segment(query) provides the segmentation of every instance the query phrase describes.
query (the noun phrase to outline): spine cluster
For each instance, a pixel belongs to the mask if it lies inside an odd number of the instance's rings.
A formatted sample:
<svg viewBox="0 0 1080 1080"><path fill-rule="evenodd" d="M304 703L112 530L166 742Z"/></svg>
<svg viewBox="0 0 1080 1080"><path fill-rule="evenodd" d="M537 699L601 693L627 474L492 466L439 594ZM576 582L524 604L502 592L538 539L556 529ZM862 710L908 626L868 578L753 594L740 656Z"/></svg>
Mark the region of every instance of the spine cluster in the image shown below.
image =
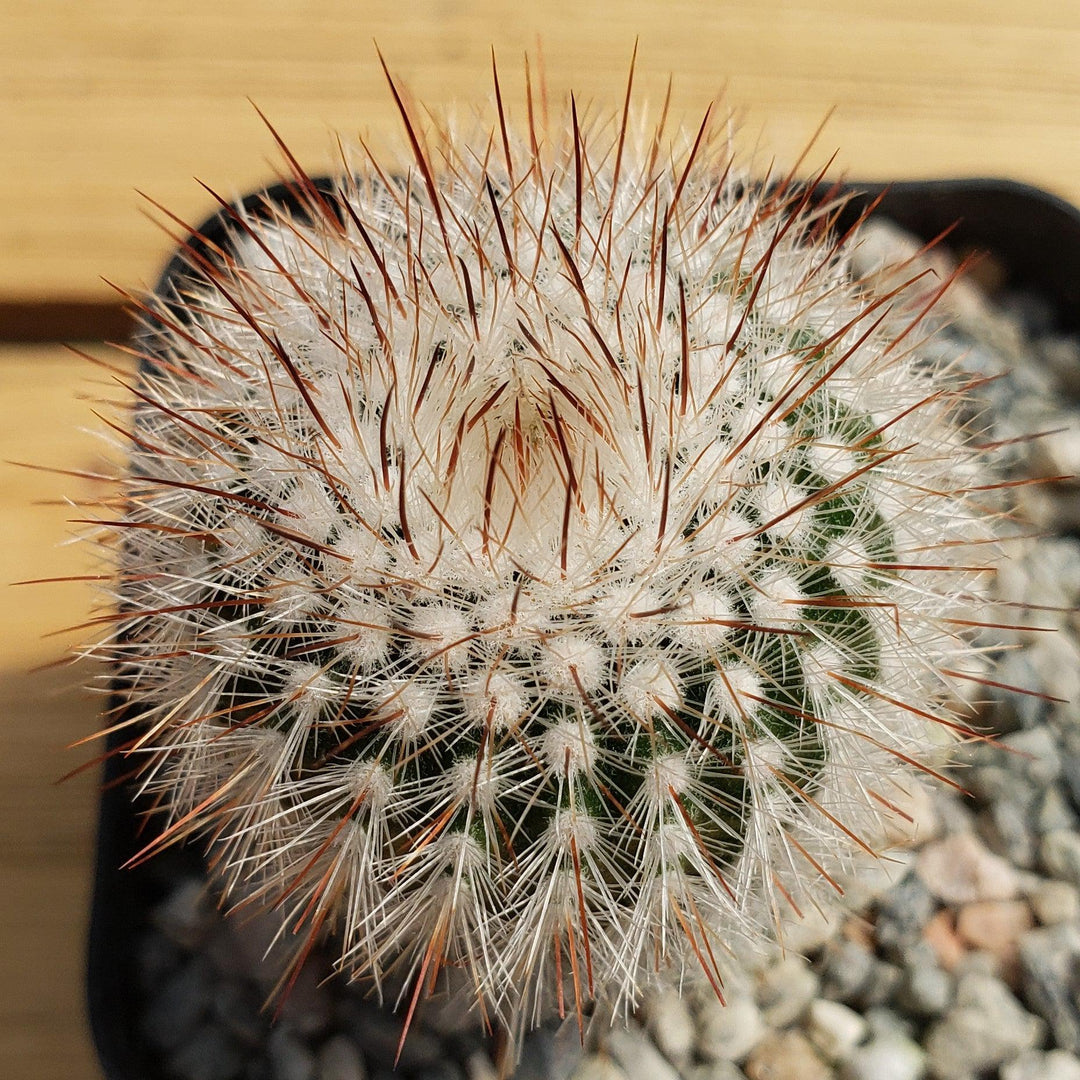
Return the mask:
<svg viewBox="0 0 1080 1080"><path fill-rule="evenodd" d="M895 775L962 726L948 709L956 681L979 677L978 658L966 636L990 537L975 455L955 420L964 388L921 351L922 315L851 281L833 206L812 204L808 190L737 177L726 141L705 124L694 141L603 122L514 138L503 124L473 140L417 131L403 109L414 157L396 170L362 154L329 191L296 172L292 200L230 214L229 248L188 247L189 275L149 305L122 520L110 524L119 561L116 631L98 649L115 663L138 724L124 746L168 820L159 843L206 836L220 886L233 899L279 905L302 942L333 932L345 971L375 983L407 977L414 1005L450 966L464 969L482 1008L510 1025L532 1024L550 1006L581 1013L594 997L627 1008L651 978L698 966L718 988L721 956L798 913L849 852L867 848L906 782Z"/></svg>

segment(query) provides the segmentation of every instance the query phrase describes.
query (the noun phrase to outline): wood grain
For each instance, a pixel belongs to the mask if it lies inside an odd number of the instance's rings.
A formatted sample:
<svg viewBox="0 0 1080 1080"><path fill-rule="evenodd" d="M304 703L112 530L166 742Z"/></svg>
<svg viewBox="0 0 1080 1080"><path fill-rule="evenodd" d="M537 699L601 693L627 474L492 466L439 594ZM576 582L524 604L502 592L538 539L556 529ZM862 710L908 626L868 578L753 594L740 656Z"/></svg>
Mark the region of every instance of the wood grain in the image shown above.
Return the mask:
<svg viewBox="0 0 1080 1080"><path fill-rule="evenodd" d="M903 4L861 0L552 0L533 6L505 0L308 0L163 0L142 4L124 0L0 0L0 147L0 296L100 298L110 295L100 276L128 286L152 281L170 241L139 217L139 188L194 221L212 206L193 175L228 195L247 190L272 174L273 143L246 98L255 99L309 167L318 171L334 161L331 129L381 138L398 127L372 42L377 39L394 71L431 105L489 98L491 45L499 56L510 102L520 102L522 52L542 40L548 86L553 99L575 86L580 98L610 109L620 99L635 35L640 37L638 80L642 100L659 100L668 74L674 73L676 110L697 117L722 86L728 103L743 111L745 142L763 144L790 161L832 107L836 110L812 159L822 163L838 147L837 169L862 178L993 174L1033 181L1080 200L1080 139L1075 138L1080 86L1080 5L1050 0L909 0Z"/></svg>

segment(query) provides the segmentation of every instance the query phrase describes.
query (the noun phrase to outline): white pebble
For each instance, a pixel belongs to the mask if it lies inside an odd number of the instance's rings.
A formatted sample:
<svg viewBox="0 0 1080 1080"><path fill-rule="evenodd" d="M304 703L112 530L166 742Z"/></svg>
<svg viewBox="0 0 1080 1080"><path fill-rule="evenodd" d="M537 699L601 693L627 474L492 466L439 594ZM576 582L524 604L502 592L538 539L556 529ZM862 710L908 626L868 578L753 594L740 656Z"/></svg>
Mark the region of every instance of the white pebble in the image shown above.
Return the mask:
<svg viewBox="0 0 1080 1080"><path fill-rule="evenodd" d="M957 833L929 845L920 852L916 864L917 872L931 892L939 899L947 903L963 904L984 900L1010 900L1017 895L1019 884L1016 873L1006 861L990 852L972 833Z"/></svg>
<svg viewBox="0 0 1080 1080"><path fill-rule="evenodd" d="M592 1054L583 1058L568 1080L628 1080L627 1073L610 1057L604 1054ZM472 1072L470 1072L470 1080L474 1080Z"/></svg>
<svg viewBox="0 0 1080 1080"><path fill-rule="evenodd" d="M921 1048L913 1041L897 1033L888 1033L876 1037L864 1046L856 1048L841 1070L841 1080L919 1080L926 1074L926 1058Z"/></svg>
<svg viewBox="0 0 1080 1080"><path fill-rule="evenodd" d="M693 1049L695 1033L693 1020L683 995L674 987L667 986L658 988L650 993L646 999L643 1007L647 1029L662 1053L676 1066L681 1067L687 1063Z"/></svg>
<svg viewBox="0 0 1080 1080"><path fill-rule="evenodd" d="M734 996L724 1006L713 996L703 996L698 1020L699 1024L697 1047L699 1055L707 1060L723 1060L741 1063L768 1031L755 1002L747 996Z"/></svg>
<svg viewBox="0 0 1080 1080"><path fill-rule="evenodd" d="M867 1023L863 1017L844 1004L826 999L817 999L811 1004L807 1014L806 1029L811 1042L829 1062L838 1062L846 1060L867 1034Z"/></svg>
<svg viewBox="0 0 1080 1080"><path fill-rule="evenodd" d="M355 1043L345 1035L337 1035L325 1042L319 1050L317 1062L317 1080L366 1080L366 1073L363 1060Z"/></svg>
<svg viewBox="0 0 1080 1080"><path fill-rule="evenodd" d="M773 1028L782 1028L795 1023L816 996L819 986L818 977L810 968L804 958L792 954L787 956L763 972L757 986L756 998L766 1024Z"/></svg>
<svg viewBox="0 0 1080 1080"><path fill-rule="evenodd" d="M1002 1067L1000 1075L1002 1080L1080 1080L1080 1059L1067 1051L1060 1049L1056 1049L1045 1053L1037 1051L1028 1051Z"/></svg>
<svg viewBox="0 0 1080 1080"><path fill-rule="evenodd" d="M639 1027L615 1028L607 1037L607 1047L612 1057L626 1075L636 1080L680 1080L677 1071L656 1048Z"/></svg>

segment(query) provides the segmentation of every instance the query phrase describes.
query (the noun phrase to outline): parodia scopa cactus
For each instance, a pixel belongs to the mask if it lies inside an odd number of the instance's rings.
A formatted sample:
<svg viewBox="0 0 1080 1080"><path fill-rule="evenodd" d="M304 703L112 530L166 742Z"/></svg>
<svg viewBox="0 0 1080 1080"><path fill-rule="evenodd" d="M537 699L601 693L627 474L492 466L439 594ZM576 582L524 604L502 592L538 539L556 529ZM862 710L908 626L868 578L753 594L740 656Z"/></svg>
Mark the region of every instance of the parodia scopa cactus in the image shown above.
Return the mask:
<svg viewBox="0 0 1080 1080"><path fill-rule="evenodd" d="M118 621L98 652L111 658L138 722L123 744L168 822L161 843L194 835L209 838L218 885L231 900L279 905L295 942L332 932L345 971L378 984L392 972L414 1002L449 965L464 971L482 1008L513 1027L531 1023L553 1004L581 1010L595 997L625 1008L653 976L699 966L715 982L720 956L795 912L848 852L869 846L897 797L896 767L924 759L955 720L956 679L979 678L979 655L966 636L992 536L979 457L962 428L964 385L922 348L932 288L878 296L850 278L847 255L857 238L834 235L835 207L791 183L754 182L735 168L727 141L707 120L697 134L636 133L622 120L526 126L520 139L504 122L471 137L417 128L404 107L411 156L392 166L359 151L335 184L317 186L296 170L292 199L230 211L230 243L187 248L188 273L148 303L122 517L101 526L116 538Z"/></svg>

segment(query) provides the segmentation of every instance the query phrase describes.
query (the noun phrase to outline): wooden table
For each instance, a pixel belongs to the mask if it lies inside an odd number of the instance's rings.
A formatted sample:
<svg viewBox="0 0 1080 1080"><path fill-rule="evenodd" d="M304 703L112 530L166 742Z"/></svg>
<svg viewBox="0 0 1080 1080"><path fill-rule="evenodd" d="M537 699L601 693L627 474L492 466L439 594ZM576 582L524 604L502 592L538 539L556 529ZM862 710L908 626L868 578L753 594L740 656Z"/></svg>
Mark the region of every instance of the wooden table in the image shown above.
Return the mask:
<svg viewBox="0 0 1080 1080"><path fill-rule="evenodd" d="M159 0L144 4L120 0L0 0L0 340L0 457L83 471L106 466L109 449L79 428L99 425L80 396L116 398L121 392L103 373L54 344L29 345L13 339L76 338L115 324L115 294L101 277L135 288L154 279L171 241L139 216L138 187L191 221L204 217L212 204L193 176L230 195L273 175L274 144L246 97L254 98L311 171L333 162L332 129L382 142L399 131L372 39L417 96L434 105L488 98L493 43L513 116L521 117L521 55L540 39L549 93L556 98L568 88L608 109L620 100L635 36L640 37L636 83L643 101L657 103L673 70L675 111L694 123L720 87L742 115L740 142L790 163L832 106L836 109L807 160L810 168L839 148L836 170L858 178L1003 175L1031 181L1080 202L1080 4L1049 0L910 0L889 4L859 0L547 0L540 15L508 0ZM82 999L82 955L94 821L95 780L89 773L56 787L54 781L93 753L63 746L93 730L96 701L77 687L94 672L47 665L81 635L42 636L86 619L95 595L87 582L0 588L0 689L5 707L0 741L0 1072L24 1080L82 1080L100 1075L86 1032ZM3 581L94 572L88 548L58 546L78 512L55 500L94 498L94 482L3 466L0 487Z"/></svg>

